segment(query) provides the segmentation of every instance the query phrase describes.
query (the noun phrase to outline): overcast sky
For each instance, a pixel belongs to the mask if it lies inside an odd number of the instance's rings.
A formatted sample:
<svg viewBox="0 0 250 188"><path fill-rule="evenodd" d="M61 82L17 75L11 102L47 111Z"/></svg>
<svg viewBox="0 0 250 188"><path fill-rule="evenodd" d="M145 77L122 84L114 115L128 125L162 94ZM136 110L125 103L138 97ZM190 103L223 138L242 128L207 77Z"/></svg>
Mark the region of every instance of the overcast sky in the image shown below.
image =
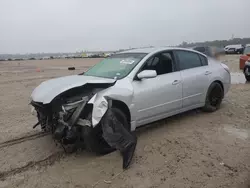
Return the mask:
<svg viewBox="0 0 250 188"><path fill-rule="evenodd" d="M182 41L193 42L218 39L229 39L233 33L235 37L250 37L250 0L0 0L0 53L55 52L74 52L77 50L112 50L121 48L136 47L151 45L157 46L174 45L181 43Z"/></svg>

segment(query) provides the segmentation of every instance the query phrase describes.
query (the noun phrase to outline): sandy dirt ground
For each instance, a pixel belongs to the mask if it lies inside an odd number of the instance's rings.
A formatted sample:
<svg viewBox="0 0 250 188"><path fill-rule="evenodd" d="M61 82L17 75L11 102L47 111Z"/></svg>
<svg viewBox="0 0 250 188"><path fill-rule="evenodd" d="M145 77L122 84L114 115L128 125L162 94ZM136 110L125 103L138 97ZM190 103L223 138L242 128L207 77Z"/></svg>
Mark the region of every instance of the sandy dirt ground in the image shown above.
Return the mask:
<svg viewBox="0 0 250 188"><path fill-rule="evenodd" d="M48 188L52 187L69 188L102 187L145 188L199 188L203 187L212 188L239 188L247 188L250 184L250 94L250 84L245 83L244 77L238 67L239 56L234 55L221 58L231 69L233 83L229 92L223 101L221 109L214 113L204 113L199 110L195 110L156 122L146 127L137 130L138 142L134 159L130 169L122 171L122 159L118 151L104 156L96 156L83 150L72 154L65 154L62 148L54 143L50 135L41 135L39 129L31 129L37 120L30 113L30 94L35 87L44 80L60 76L80 73L101 59L86 59L6 62L0 62L0 159L0 188L14 187L31 188ZM67 66L76 66L76 71L68 71Z"/></svg>

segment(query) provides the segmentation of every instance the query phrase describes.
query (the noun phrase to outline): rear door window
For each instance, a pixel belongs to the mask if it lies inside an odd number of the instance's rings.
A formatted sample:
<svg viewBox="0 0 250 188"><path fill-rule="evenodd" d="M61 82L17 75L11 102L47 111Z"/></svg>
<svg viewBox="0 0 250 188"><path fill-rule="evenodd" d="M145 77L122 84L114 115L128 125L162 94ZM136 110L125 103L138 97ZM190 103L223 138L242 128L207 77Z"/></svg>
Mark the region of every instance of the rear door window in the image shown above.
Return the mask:
<svg viewBox="0 0 250 188"><path fill-rule="evenodd" d="M204 66L208 65L208 61L206 57L202 55L199 55L203 66Z"/></svg>
<svg viewBox="0 0 250 188"><path fill-rule="evenodd" d="M205 53L206 51L205 47L196 47L193 49L202 53Z"/></svg>
<svg viewBox="0 0 250 188"><path fill-rule="evenodd" d="M199 54L189 51L185 51L177 50L176 53L179 63L179 67L181 71L182 70L194 68L202 66L202 64L201 60L199 56Z"/></svg>

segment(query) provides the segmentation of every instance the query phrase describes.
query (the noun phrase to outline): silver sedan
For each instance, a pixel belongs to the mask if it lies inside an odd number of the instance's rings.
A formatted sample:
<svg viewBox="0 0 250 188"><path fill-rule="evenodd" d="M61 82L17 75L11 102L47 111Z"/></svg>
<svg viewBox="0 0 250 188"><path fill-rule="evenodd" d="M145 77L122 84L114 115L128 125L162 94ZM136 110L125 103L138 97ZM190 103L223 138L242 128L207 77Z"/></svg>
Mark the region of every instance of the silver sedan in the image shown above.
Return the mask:
<svg viewBox="0 0 250 188"><path fill-rule="evenodd" d="M101 150L107 146L101 140L100 136L101 128L100 124L104 115L108 108L112 108L117 117L123 124L125 128L133 131L138 127L186 111L197 108L201 108L206 111L213 112L219 108L223 98L230 88L231 80L229 69L226 65L197 51L180 48L143 48L117 53L101 61L84 73L77 75L62 77L46 81L40 84L33 92L31 96L31 103L43 130L50 130L59 138L74 142L75 136L71 137L66 135L75 135L63 132L56 132L58 124L66 126L69 131L79 131L84 132L83 137L87 137L98 142L94 142L99 146L88 146L93 150ZM81 129L88 129L87 133Z"/></svg>

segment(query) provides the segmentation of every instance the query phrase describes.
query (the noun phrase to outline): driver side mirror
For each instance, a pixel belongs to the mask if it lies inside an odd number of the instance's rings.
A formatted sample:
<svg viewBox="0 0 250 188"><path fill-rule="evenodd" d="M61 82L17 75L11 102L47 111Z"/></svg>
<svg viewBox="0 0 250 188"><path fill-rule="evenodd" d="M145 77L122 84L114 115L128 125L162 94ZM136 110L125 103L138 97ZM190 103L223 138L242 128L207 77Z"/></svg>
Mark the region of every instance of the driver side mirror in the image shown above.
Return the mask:
<svg viewBox="0 0 250 188"><path fill-rule="evenodd" d="M137 78L141 80L141 79L145 78L143 79L153 78L157 76L157 74L155 70L145 70L137 74Z"/></svg>

